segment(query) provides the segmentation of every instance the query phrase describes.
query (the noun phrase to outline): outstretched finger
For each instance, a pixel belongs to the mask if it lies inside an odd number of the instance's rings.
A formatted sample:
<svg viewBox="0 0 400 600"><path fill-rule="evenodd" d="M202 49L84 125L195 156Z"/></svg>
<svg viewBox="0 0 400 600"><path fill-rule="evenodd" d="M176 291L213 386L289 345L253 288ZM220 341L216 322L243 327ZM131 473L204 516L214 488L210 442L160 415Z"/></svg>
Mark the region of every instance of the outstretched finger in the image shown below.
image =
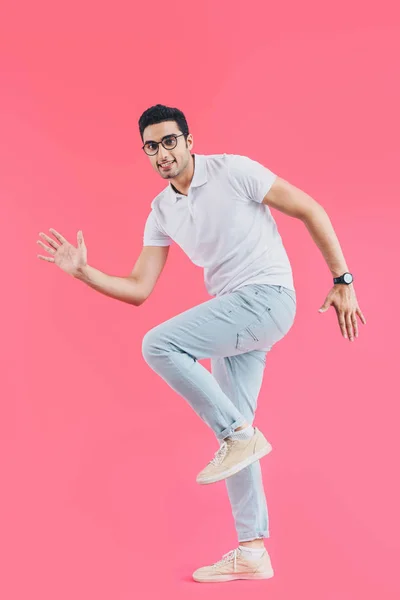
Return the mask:
<svg viewBox="0 0 400 600"><path fill-rule="evenodd" d="M341 331L344 338L347 338L346 324L343 312L341 312L337 311L338 320Z"/></svg>
<svg viewBox="0 0 400 600"><path fill-rule="evenodd" d="M41 237L45 239L50 245L56 249L60 248L59 247L59 246L55 240L51 238L47 235L41 232L39 235Z"/></svg>
<svg viewBox="0 0 400 600"><path fill-rule="evenodd" d="M38 258L43 260L46 261L51 262L55 262L55 259L51 257L46 257L41 255L37 255Z"/></svg>
<svg viewBox="0 0 400 600"><path fill-rule="evenodd" d="M46 245L42 242L39 240L36 242L43 247L49 253L54 255L56 252L57 251L53 248Z"/></svg>
<svg viewBox="0 0 400 600"><path fill-rule="evenodd" d="M363 314L360 309L361 308L357 308L356 311L356 312L359 317L361 321L364 325L366 324L366 320Z"/></svg>
<svg viewBox="0 0 400 600"><path fill-rule="evenodd" d="M352 313L351 318L353 326L353 328L355 335L356 339L358 336L358 327L357 318L355 313Z"/></svg>
<svg viewBox="0 0 400 600"><path fill-rule="evenodd" d="M346 313L345 318L348 336L348 339L349 337L350 341L353 341L354 337L352 319L351 320L351 315L350 313Z"/></svg>
<svg viewBox="0 0 400 600"><path fill-rule="evenodd" d="M62 243L68 243L67 241L62 235L52 228L49 228L50 232Z"/></svg>

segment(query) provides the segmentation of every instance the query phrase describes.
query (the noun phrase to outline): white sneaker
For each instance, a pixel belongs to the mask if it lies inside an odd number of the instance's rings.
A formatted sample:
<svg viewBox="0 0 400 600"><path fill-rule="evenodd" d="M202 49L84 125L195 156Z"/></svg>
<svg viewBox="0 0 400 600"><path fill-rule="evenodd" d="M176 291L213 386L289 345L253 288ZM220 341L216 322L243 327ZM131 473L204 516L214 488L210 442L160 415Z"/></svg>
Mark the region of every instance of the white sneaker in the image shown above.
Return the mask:
<svg viewBox="0 0 400 600"><path fill-rule="evenodd" d="M222 442L220 447L214 457L202 471L198 475L196 481L200 484L210 484L230 477L267 454L272 450L272 446L256 427L252 438L241 440L237 440L229 438Z"/></svg>
<svg viewBox="0 0 400 600"><path fill-rule="evenodd" d="M198 582L222 582L240 579L253 580L268 579L273 577L274 573L269 555L266 549L260 559L249 560L245 558L239 548L238 548L223 555L221 560L212 565L199 568L193 574L193 579Z"/></svg>

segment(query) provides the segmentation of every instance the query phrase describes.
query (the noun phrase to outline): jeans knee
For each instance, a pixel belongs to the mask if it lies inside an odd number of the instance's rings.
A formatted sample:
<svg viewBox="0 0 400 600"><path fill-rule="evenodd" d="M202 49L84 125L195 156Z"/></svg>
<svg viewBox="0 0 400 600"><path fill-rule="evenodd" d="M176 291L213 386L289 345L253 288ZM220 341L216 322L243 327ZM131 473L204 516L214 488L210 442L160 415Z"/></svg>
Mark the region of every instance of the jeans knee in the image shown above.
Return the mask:
<svg viewBox="0 0 400 600"><path fill-rule="evenodd" d="M160 354L160 351L162 351L162 339L161 334L158 327L155 327L147 332L144 336L142 342L142 353L143 357L149 365L156 354Z"/></svg>
<svg viewBox="0 0 400 600"><path fill-rule="evenodd" d="M155 330L149 330L144 336L142 342L142 353L143 357L148 364L151 359L153 349L155 345L155 336L153 332Z"/></svg>

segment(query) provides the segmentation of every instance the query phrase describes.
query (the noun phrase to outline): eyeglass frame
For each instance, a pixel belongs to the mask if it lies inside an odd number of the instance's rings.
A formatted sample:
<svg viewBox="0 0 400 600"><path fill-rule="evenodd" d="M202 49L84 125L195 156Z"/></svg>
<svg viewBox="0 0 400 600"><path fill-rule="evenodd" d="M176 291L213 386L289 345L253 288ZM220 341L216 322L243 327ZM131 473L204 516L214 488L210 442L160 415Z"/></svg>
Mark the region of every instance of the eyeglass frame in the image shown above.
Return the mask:
<svg viewBox="0 0 400 600"><path fill-rule="evenodd" d="M158 154L160 144L167 150L171 150L175 148L176 147L178 142L177 138L186 135L182 133L183 134L168 134L163 137L160 142L158 142L151 140L147 141L142 147L142 149L148 157L149 156L154 156ZM176 141L175 147L171 148L166 148L163 143L164 140L170 137L174 137ZM145 145L147 144L150 143L157 144L157 150L156 152L152 154L148 154L145 150Z"/></svg>

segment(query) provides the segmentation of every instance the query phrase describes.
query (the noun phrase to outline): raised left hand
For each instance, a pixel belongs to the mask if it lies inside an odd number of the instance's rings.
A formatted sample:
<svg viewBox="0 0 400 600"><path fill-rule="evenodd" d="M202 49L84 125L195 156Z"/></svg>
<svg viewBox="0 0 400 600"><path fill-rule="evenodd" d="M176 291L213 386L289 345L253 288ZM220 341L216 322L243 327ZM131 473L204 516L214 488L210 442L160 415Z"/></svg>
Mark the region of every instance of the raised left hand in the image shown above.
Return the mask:
<svg viewBox="0 0 400 600"><path fill-rule="evenodd" d="M358 328L357 315L363 324L366 325L366 320L359 307L354 289L353 284L348 285L344 284L336 284L329 293L323 305L319 310L320 313L326 312L331 305L335 308L337 315L339 324L343 337L351 341L358 337Z"/></svg>

